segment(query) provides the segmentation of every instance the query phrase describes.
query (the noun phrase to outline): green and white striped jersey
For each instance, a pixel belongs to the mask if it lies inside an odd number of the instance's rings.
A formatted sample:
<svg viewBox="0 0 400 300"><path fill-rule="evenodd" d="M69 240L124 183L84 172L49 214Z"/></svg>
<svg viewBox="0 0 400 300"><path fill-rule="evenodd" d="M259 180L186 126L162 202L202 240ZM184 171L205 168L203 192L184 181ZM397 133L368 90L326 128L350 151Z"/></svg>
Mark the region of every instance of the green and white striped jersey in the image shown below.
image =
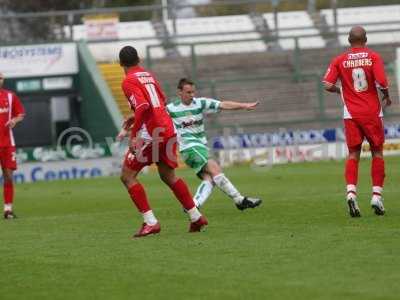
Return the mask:
<svg viewBox="0 0 400 300"><path fill-rule="evenodd" d="M167 109L173 120L176 129L178 133L179 149L181 151L196 146L207 147L207 142L204 124L204 114L215 113L219 112L220 108L220 101L213 99L201 97L203 98L193 98L192 103L188 105L183 104L180 99L167 105Z"/></svg>

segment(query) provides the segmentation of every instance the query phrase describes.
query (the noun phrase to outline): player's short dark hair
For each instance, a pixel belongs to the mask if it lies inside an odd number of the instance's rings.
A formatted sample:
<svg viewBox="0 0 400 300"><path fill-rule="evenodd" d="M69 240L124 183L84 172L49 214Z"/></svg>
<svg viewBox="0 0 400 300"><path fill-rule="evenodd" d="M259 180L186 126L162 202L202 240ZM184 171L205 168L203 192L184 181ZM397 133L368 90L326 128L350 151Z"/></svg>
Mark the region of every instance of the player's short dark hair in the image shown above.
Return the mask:
<svg viewBox="0 0 400 300"><path fill-rule="evenodd" d="M355 26L353 27L352 27L349 33L348 40L350 44L355 44L359 43L363 44L367 42L367 36L366 31L363 27L359 26Z"/></svg>
<svg viewBox="0 0 400 300"><path fill-rule="evenodd" d="M140 61L137 51L134 47L130 46L126 46L122 48L119 53L119 57L120 65L125 67L129 67L138 65Z"/></svg>
<svg viewBox="0 0 400 300"><path fill-rule="evenodd" d="M185 85L189 85L193 86L194 84L194 82L187 78L181 78L178 83L177 88L180 90L182 90Z"/></svg>

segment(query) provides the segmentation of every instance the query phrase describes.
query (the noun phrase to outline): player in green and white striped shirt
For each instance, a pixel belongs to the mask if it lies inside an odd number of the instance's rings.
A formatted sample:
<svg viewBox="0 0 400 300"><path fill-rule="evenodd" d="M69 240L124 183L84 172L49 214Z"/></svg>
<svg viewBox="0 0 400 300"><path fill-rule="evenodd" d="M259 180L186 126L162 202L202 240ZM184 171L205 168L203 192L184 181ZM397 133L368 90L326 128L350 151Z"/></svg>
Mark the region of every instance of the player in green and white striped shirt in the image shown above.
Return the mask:
<svg viewBox="0 0 400 300"><path fill-rule="evenodd" d="M244 197L223 173L221 168L215 160L209 158L207 143L204 124L204 114L213 113L217 113L223 110L254 110L258 102L247 103L228 101L220 101L208 98L195 98L195 86L193 82L184 78L179 81L178 88L178 94L180 99L167 105L167 109L172 118L178 133L179 149L181 156L187 165L195 170L197 175L203 180L197 190L194 200L197 207L202 206L211 194L214 184L218 187L234 201L238 209L242 210L257 207L262 202L259 198Z"/></svg>

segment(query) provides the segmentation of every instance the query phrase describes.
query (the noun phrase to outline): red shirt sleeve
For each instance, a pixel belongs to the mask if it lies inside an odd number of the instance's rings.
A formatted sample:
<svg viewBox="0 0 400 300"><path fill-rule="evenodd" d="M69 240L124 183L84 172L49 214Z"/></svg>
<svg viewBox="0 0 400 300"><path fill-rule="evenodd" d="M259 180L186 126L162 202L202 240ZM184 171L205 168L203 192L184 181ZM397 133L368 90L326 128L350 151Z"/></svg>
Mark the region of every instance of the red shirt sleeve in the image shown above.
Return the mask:
<svg viewBox="0 0 400 300"><path fill-rule="evenodd" d="M375 81L379 86L382 89L387 89L388 87L388 83L387 78L385 73L384 64L382 59L379 54L375 53L373 56L373 67L372 67L375 80Z"/></svg>
<svg viewBox="0 0 400 300"><path fill-rule="evenodd" d="M131 137L136 137L138 131L141 129L144 122L144 118L145 112L149 109L150 105L147 100L140 87L132 81L127 81L125 80L122 85L122 88L126 97L127 97L132 109L135 113L134 121L131 133Z"/></svg>
<svg viewBox="0 0 400 300"><path fill-rule="evenodd" d="M324 82L332 84L336 84L337 81L339 76L339 71L338 60L336 57L331 63L327 70L323 79L323 83Z"/></svg>
<svg viewBox="0 0 400 300"><path fill-rule="evenodd" d="M142 127L144 122L145 116L146 113L149 107L148 103L147 105L139 105L138 107L135 111L135 119L132 127L131 134L131 138L135 138L137 135L137 134Z"/></svg>
<svg viewBox="0 0 400 300"><path fill-rule="evenodd" d="M137 86L134 82L125 80L122 85L122 88L125 95L128 100L132 110L137 110L139 106L149 104L145 96L139 86Z"/></svg>
<svg viewBox="0 0 400 300"><path fill-rule="evenodd" d="M25 114L25 110L19 98L13 92L12 95L13 98L12 103L12 116L13 118L18 116L21 115Z"/></svg>
<svg viewBox="0 0 400 300"><path fill-rule="evenodd" d="M166 100L167 98L163 91L159 82L156 77L155 77L153 73L152 76L155 80L155 85L154 83L158 96L158 97L163 106L166 106Z"/></svg>

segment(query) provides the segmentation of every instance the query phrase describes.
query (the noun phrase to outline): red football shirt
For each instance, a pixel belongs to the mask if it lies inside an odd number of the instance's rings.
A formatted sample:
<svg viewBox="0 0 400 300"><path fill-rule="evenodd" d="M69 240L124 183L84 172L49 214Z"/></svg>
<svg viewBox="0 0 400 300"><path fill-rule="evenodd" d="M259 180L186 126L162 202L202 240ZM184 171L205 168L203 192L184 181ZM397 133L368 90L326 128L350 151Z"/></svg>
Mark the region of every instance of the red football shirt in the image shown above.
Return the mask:
<svg viewBox="0 0 400 300"><path fill-rule="evenodd" d="M143 114L143 126L152 137L156 137L157 136L167 138L176 135L173 122L166 109L166 98L157 80L153 76L153 75L140 66L136 66L129 69L125 78L122 83L122 89L129 102L130 106L133 111L137 111L139 107L147 109ZM138 121L135 115L135 123ZM154 131L159 130L158 133Z"/></svg>
<svg viewBox="0 0 400 300"><path fill-rule="evenodd" d="M344 106L344 118L347 119L363 117L383 116L377 88L388 89L388 83L384 69L384 64L379 54L367 48L352 48L333 59L324 77L324 82L335 84L339 78L341 82L342 99Z"/></svg>
<svg viewBox="0 0 400 300"><path fill-rule="evenodd" d="M11 128L5 125L13 118L25 113L24 109L18 97L12 92L4 89L0 89L0 147L6 147L15 146L15 142L13 134Z"/></svg>

